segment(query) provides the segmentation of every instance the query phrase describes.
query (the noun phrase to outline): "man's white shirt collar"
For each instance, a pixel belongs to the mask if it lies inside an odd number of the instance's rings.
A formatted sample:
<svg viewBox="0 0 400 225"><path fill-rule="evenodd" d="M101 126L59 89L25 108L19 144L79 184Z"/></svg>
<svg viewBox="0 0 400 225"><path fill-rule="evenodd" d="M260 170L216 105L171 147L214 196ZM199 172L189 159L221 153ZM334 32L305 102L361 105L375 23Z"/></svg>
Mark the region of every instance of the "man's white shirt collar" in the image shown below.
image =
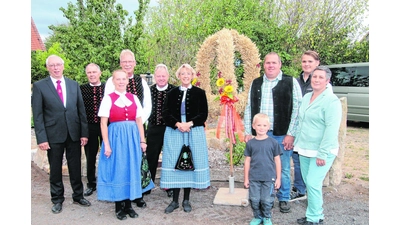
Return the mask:
<svg viewBox="0 0 400 225"><path fill-rule="evenodd" d="M156 87L158 91L163 91L167 89L168 88L168 84L163 87L159 87L157 84Z"/></svg>

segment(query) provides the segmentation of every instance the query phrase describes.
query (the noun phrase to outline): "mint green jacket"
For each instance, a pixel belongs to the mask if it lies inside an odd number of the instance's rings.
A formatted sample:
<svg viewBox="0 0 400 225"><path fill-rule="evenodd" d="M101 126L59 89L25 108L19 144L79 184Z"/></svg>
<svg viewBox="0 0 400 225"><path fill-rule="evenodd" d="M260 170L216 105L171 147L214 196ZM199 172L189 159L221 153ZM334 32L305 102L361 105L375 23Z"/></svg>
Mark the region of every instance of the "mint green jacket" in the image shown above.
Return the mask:
<svg viewBox="0 0 400 225"><path fill-rule="evenodd" d="M339 147L338 138L338 134L342 116L342 110L341 103L337 96L328 88L322 93L310 104L310 100L313 92L307 93L302 100L299 111L297 133L296 131L294 146L302 149L306 153L312 153L310 155L314 155L318 158L326 160L328 155L332 149L336 149ZM307 156L307 154L303 154L300 150L298 154Z"/></svg>

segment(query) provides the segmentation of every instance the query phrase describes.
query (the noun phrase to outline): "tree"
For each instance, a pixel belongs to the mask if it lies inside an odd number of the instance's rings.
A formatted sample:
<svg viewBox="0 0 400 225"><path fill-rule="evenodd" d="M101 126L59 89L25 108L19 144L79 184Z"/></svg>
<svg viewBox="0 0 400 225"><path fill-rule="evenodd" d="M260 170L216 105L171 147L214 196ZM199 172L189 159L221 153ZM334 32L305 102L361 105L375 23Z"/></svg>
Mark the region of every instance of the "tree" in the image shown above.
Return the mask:
<svg viewBox="0 0 400 225"><path fill-rule="evenodd" d="M277 52L281 57L283 65L282 69L285 73L297 76L301 70L300 56L305 50L316 50L321 55L322 61L327 64L364 61L369 61L369 40L358 41L358 36L366 32L368 28L362 25L362 19L368 9L368 0L348 0L344 1L324 0L307 1L301 0L207 0L200 1L182 0L161 0L156 7L148 8L149 0L139 0L139 9L135 13L136 24L133 26L133 18L128 16L128 12L124 10L121 4L116 4L116 0L78 0L76 4L68 3L67 9L59 8L70 23L57 26L49 26L54 33L45 43L48 48L55 42L59 42L65 54L71 61L68 75L81 83L85 81L84 68L88 63L93 62L99 64L103 72L102 80L110 76L112 71L119 67L119 54L122 49L128 48L135 52L137 63L135 74L150 72L157 63L165 63L173 73L182 63L196 64L195 58L200 46L207 37L225 28L234 29L250 38L257 45L261 57L272 51ZM240 64L235 72L239 81L241 77ZM171 75L171 83L176 82L175 77ZM236 57L240 60L240 54L235 53ZM41 69L36 66L32 70Z"/></svg>
<svg viewBox="0 0 400 225"><path fill-rule="evenodd" d="M274 18L289 27L286 34L290 38L299 38L294 42L289 43L288 48L293 50L290 54L294 61L288 64L295 70L300 72L301 68L300 58L302 53L307 50L315 50L320 54L321 60L321 64L332 64L350 62L361 62L368 61L368 57L362 57L348 61L348 55L355 55L350 52L355 52L360 51L352 48L359 46L355 44L360 33L366 32L367 28L362 24L363 18L368 9L368 0L348 0L344 1L326 0L317 0L313 1L299 0L276 0L276 7L273 14ZM366 56L370 53L364 48L363 56Z"/></svg>
<svg viewBox="0 0 400 225"><path fill-rule="evenodd" d="M60 46L60 43L55 42L52 46L47 47L48 51L42 51L38 50L34 51L31 52L31 83L33 83L48 76L49 76L49 74L46 68L46 59L51 55L55 54L61 57L64 61L64 68L67 72L70 68L69 63L70 65L70 61L66 56L64 52ZM65 76L69 77L68 75Z"/></svg>
<svg viewBox="0 0 400 225"><path fill-rule="evenodd" d="M255 38L256 33L254 27L259 26L260 19L262 12L259 1L249 0L244 0L240 1L236 0L223 0L219 1L209 0L198 1L182 0L165 0L159 2L158 6L151 8L146 18L146 24L149 24L145 29L146 36L143 42L149 59L149 65L153 66L158 63L164 63L169 67L171 71L175 71L181 64L186 63L194 65L196 61L196 55L200 46L207 37L212 35L224 28L237 30L240 33ZM176 82L175 76L171 76L171 83ZM243 75L238 72L238 76ZM239 65L238 69L241 69Z"/></svg>
<svg viewBox="0 0 400 225"><path fill-rule="evenodd" d="M52 25L48 28L53 31L54 35L48 39L52 42L59 42L67 57L71 60L70 69L67 71L72 78L80 83L86 82L85 66L93 61L101 67L103 73L102 80L106 80L111 74L113 70L119 68L119 55L122 50L128 48L135 52L139 49L136 40L140 38L143 28L142 18L146 11L149 0L139 0L140 5L139 10L135 13L138 19L138 23L134 27L132 17L128 17L128 11L124 10L121 4L116 4L116 0L78 0L75 5L69 2L66 9L62 7L60 9L69 21L67 25L56 26ZM140 53L136 52L138 56L136 61L140 61ZM135 73L140 72L136 70Z"/></svg>
<svg viewBox="0 0 400 225"><path fill-rule="evenodd" d="M368 8L368 0L349 0L345 1L323 0L310 1L300 0L221 0L217 1L213 0L194 1L186 0L165 0L158 3L160 4L150 10L146 20L148 25L145 30L147 39L145 43L150 63L163 62L174 69L182 63L187 62L193 64L200 44L209 36L224 28L234 29L252 39L256 44L262 57L272 51L277 52L281 57L283 65L282 70L287 73L296 76L301 70L299 61L302 53L310 49L318 51L322 56L329 56L326 60L333 63L341 58L337 55L349 55L353 48L356 34L365 29L361 23L363 15Z"/></svg>

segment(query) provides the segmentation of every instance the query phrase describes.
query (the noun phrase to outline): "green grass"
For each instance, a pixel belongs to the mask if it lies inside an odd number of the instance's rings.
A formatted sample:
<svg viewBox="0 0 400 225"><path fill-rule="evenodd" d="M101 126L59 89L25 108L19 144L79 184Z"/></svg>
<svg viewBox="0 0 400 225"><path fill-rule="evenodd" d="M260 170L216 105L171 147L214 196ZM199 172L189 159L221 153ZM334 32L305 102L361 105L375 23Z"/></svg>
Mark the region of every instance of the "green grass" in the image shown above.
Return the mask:
<svg viewBox="0 0 400 225"><path fill-rule="evenodd" d="M355 133L358 131L354 129L347 129L346 132L349 133Z"/></svg>
<svg viewBox="0 0 400 225"><path fill-rule="evenodd" d="M345 176L345 178L350 179L354 177L354 175L350 173L346 173Z"/></svg>

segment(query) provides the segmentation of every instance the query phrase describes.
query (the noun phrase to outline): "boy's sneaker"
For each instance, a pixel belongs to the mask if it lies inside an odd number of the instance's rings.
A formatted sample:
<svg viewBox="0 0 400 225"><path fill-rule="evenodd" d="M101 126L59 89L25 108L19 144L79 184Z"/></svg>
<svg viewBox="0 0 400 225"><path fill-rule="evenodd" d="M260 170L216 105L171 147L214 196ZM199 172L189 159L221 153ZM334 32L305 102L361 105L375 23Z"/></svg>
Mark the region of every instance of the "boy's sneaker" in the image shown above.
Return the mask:
<svg viewBox="0 0 400 225"><path fill-rule="evenodd" d="M269 218L263 218L263 225L272 225L271 219Z"/></svg>
<svg viewBox="0 0 400 225"><path fill-rule="evenodd" d="M258 218L253 218L251 222L250 221L250 225L257 225L261 224L262 220Z"/></svg>
<svg viewBox="0 0 400 225"><path fill-rule="evenodd" d="M289 202L291 202L297 200L302 200L307 199L307 196L304 194L300 194L297 189L293 188L290 194L290 198Z"/></svg>

